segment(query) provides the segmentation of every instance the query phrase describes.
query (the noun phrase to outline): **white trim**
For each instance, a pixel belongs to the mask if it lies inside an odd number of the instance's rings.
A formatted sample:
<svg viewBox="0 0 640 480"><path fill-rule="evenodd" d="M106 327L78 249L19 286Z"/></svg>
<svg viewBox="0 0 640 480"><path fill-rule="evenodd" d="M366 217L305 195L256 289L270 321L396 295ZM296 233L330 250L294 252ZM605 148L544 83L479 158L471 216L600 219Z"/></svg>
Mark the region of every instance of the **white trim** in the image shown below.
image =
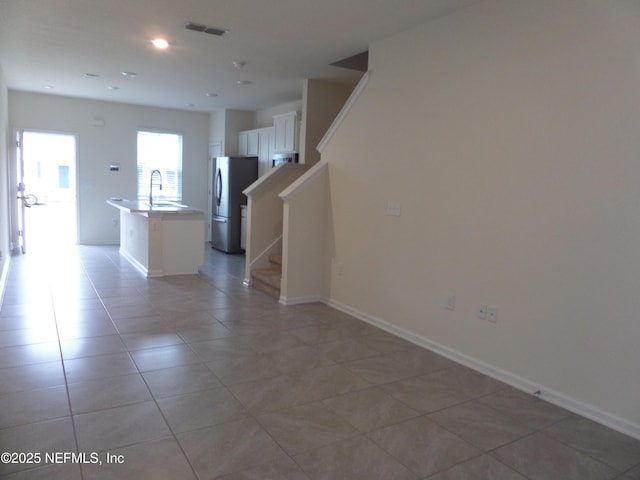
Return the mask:
<svg viewBox="0 0 640 480"><path fill-rule="evenodd" d="M320 161L292 183L278 195L285 203L291 200L297 192L301 191L305 185L319 175L327 170L329 164L325 161Z"/></svg>
<svg viewBox="0 0 640 480"><path fill-rule="evenodd" d="M370 72L366 72L362 77L329 128L316 148L321 154L324 149L347 116L351 109L353 107L364 90L370 78Z"/></svg>
<svg viewBox="0 0 640 480"><path fill-rule="evenodd" d="M148 278L159 277L165 276L163 270L150 270L141 263L131 255L122 249L120 249L119 252L123 257L131 263L133 267L134 267Z"/></svg>
<svg viewBox="0 0 640 480"><path fill-rule="evenodd" d="M525 392L532 394L539 392L538 396L544 400L620 432L640 440L640 425L570 397L562 393L535 383L527 379L464 354L456 351L399 327L360 311L340 302L330 299L325 299L324 303L334 308L357 318L417 345L427 349Z"/></svg>
<svg viewBox="0 0 640 480"><path fill-rule="evenodd" d="M305 169L308 167L304 164L284 163L273 168L241 192L248 197L254 195L262 190L274 181L280 178L280 174L284 174L286 170L297 169Z"/></svg>
<svg viewBox="0 0 640 480"><path fill-rule="evenodd" d="M281 295L279 299L279 303L285 305L294 305L310 303L325 302L325 298L320 295L309 295L311 296L294 297L290 298L282 296Z"/></svg>

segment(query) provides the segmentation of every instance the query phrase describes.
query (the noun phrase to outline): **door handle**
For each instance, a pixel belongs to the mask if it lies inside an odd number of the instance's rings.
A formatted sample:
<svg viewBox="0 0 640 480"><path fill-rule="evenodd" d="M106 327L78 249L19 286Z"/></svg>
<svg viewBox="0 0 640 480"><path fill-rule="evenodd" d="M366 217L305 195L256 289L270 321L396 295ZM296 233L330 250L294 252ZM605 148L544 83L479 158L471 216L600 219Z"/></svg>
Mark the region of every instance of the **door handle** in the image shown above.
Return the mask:
<svg viewBox="0 0 640 480"><path fill-rule="evenodd" d="M222 194L222 184L221 171L222 170L218 169L216 181L216 202L218 207L220 206Z"/></svg>
<svg viewBox="0 0 640 480"><path fill-rule="evenodd" d="M27 202L26 200L26 196L24 195L18 195L16 198L22 201L25 207L27 208L31 208L32 205Z"/></svg>

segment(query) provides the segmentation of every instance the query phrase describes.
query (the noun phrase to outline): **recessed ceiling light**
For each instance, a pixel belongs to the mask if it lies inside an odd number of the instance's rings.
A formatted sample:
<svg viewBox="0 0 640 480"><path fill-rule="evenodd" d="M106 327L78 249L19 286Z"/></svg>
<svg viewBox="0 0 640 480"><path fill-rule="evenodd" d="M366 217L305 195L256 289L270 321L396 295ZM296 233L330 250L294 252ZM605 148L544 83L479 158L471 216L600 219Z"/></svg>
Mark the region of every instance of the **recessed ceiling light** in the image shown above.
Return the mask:
<svg viewBox="0 0 640 480"><path fill-rule="evenodd" d="M194 103L187 103L186 106L190 108L192 108L196 106Z"/></svg>
<svg viewBox="0 0 640 480"><path fill-rule="evenodd" d="M205 96L210 97L217 97L218 95L217 93L209 92L205 94Z"/></svg>
<svg viewBox="0 0 640 480"><path fill-rule="evenodd" d="M95 79L99 78L99 76L98 74L88 73L84 73L83 76L83 78L88 79Z"/></svg>
<svg viewBox="0 0 640 480"><path fill-rule="evenodd" d="M138 74L134 72L124 71L123 70L122 75L126 77L131 78L137 77Z"/></svg>
<svg viewBox="0 0 640 480"><path fill-rule="evenodd" d="M42 85L42 87L43 89L50 90L54 88L54 86L50 85Z"/></svg>
<svg viewBox="0 0 640 480"><path fill-rule="evenodd" d="M151 42L156 48L161 49L166 49L169 45L168 41L164 39L160 38L157 38L151 41Z"/></svg>
<svg viewBox="0 0 640 480"><path fill-rule="evenodd" d="M107 88L110 90L115 91L119 90L121 88L117 86L108 86Z"/></svg>
<svg viewBox="0 0 640 480"><path fill-rule="evenodd" d="M236 82L239 85L243 85L241 86L248 85L252 84L252 82L248 80L240 80Z"/></svg>
<svg viewBox="0 0 640 480"><path fill-rule="evenodd" d="M241 70L246 64L248 62L242 61L234 61L233 64L234 68L238 69L236 70Z"/></svg>

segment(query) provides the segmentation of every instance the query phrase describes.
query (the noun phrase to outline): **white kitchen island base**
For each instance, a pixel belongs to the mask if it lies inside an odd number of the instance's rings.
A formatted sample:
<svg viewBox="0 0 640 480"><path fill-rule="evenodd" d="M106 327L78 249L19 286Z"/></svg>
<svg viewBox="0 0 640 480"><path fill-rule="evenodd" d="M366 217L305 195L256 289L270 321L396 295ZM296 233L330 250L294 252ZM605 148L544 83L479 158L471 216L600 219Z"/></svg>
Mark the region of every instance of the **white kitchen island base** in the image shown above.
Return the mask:
<svg viewBox="0 0 640 480"><path fill-rule="evenodd" d="M148 277L159 277L173 275L196 274L204 260L205 236L205 223L204 212L187 207L147 206L139 202L123 200L108 200L109 204L120 209L120 254Z"/></svg>

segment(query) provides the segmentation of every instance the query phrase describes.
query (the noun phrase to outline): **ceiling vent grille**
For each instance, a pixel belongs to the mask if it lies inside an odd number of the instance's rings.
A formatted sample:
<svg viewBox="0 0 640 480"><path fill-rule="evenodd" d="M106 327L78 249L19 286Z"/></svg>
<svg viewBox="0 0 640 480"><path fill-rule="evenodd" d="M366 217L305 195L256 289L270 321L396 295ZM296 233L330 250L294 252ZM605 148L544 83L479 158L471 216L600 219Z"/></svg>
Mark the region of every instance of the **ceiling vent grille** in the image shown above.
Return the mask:
<svg viewBox="0 0 640 480"><path fill-rule="evenodd" d="M185 27L186 29L218 36L222 36L226 34L227 30L222 29L199 24L192 22L188 22Z"/></svg>

